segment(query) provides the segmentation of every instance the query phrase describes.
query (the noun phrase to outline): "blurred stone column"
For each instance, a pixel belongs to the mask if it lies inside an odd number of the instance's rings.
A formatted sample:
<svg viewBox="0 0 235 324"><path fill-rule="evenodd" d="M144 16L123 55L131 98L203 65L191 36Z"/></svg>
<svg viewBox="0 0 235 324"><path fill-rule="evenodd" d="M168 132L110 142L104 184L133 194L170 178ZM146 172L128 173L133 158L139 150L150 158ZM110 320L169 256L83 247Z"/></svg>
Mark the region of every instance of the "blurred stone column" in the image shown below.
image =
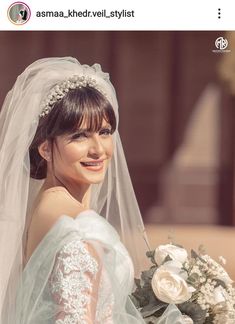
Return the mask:
<svg viewBox="0 0 235 324"><path fill-rule="evenodd" d="M223 110L221 114L222 122L222 132L223 146L221 146L221 174L220 207L221 210L226 210L228 216L223 220L222 218L222 224L227 225L235 225L235 32L230 32L225 35L228 41L228 48L230 52L224 54L220 65L219 66L219 73L223 89Z"/></svg>

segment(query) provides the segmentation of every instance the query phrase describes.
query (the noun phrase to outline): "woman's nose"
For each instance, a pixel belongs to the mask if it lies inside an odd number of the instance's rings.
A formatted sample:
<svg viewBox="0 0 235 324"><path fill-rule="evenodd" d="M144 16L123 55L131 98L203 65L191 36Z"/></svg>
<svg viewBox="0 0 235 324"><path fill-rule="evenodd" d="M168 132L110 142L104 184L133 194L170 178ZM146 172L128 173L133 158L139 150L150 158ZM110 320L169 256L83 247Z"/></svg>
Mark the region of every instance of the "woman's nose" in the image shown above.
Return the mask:
<svg viewBox="0 0 235 324"><path fill-rule="evenodd" d="M94 155L101 156L104 152L104 148L102 144L102 142L99 136L99 134L94 134L96 135L92 136L91 140L91 144L89 149L89 153L93 155L96 154Z"/></svg>

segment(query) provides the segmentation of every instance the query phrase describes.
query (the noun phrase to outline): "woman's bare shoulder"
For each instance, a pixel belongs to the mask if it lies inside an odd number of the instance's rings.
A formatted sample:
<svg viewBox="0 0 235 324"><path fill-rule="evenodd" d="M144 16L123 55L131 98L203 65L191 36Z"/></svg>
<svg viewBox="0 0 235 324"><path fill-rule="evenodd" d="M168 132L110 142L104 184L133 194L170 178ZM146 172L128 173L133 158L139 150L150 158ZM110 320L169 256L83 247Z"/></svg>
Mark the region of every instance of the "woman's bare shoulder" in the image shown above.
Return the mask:
<svg viewBox="0 0 235 324"><path fill-rule="evenodd" d="M38 203L33 212L32 217L31 223L28 232L28 255L32 254L34 250L48 232L53 226L61 215L66 215L74 218L85 209L81 204L69 195L64 191L57 190L55 191L49 191L42 194Z"/></svg>

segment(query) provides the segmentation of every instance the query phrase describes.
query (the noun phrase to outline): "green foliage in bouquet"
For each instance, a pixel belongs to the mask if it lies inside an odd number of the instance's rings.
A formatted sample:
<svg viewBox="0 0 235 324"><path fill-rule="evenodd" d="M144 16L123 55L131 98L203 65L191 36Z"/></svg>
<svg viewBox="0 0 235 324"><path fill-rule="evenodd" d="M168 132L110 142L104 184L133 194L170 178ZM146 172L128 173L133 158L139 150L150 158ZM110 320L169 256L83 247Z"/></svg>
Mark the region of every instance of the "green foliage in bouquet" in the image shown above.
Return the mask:
<svg viewBox="0 0 235 324"><path fill-rule="evenodd" d="M156 324L161 316L167 308L169 304L175 304L181 312L186 323L203 324L216 323L214 324L227 323L235 323L235 290L232 285L232 281L222 266L216 262L211 258L200 248L198 254L192 249L190 257L184 248L180 246L171 244L160 245L155 251L148 251L146 255L151 261L153 265L149 269L142 272L140 279L135 279L136 288L130 297L137 309L141 312L142 316L148 324Z"/></svg>
<svg viewBox="0 0 235 324"><path fill-rule="evenodd" d="M137 309L139 309L143 317L143 318L147 318L155 316L155 318L160 317L166 308L167 308L168 304L161 301L156 297L152 289L151 281L156 270L157 266L154 260L154 251L148 251L146 254L151 260L154 265L148 270L142 272L140 279L135 278L136 290L132 293L131 298L133 302ZM147 323L152 324L152 321L147 321Z"/></svg>

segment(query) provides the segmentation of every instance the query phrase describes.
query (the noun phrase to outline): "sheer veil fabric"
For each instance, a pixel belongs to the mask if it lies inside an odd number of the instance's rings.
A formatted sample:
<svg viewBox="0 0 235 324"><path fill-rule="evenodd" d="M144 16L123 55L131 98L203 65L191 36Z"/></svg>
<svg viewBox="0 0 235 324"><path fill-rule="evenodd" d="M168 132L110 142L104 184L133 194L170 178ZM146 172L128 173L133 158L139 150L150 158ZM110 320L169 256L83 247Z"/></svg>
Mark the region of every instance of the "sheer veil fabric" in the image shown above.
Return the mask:
<svg viewBox="0 0 235 324"><path fill-rule="evenodd" d="M0 324L15 324L15 300L17 283L22 279L23 263L24 234L30 221L26 216L37 193L44 181L30 179L30 166L28 150L36 131L43 101L53 86L62 81L74 75L88 75L95 79L113 107L118 121L118 105L115 91L110 81L107 73L102 72L100 65L95 63L93 66L81 65L76 59L69 57L63 58L54 58L40 59L29 66L17 79L12 89L8 94L4 102L0 115L0 243L0 260L1 264L0 271ZM91 208L107 219L110 224L116 229L132 258L137 276L143 265L143 261L146 250L145 242L143 238L144 226L132 186L118 130L113 134L115 141L115 152L106 174L104 182L98 185L92 185Z"/></svg>

